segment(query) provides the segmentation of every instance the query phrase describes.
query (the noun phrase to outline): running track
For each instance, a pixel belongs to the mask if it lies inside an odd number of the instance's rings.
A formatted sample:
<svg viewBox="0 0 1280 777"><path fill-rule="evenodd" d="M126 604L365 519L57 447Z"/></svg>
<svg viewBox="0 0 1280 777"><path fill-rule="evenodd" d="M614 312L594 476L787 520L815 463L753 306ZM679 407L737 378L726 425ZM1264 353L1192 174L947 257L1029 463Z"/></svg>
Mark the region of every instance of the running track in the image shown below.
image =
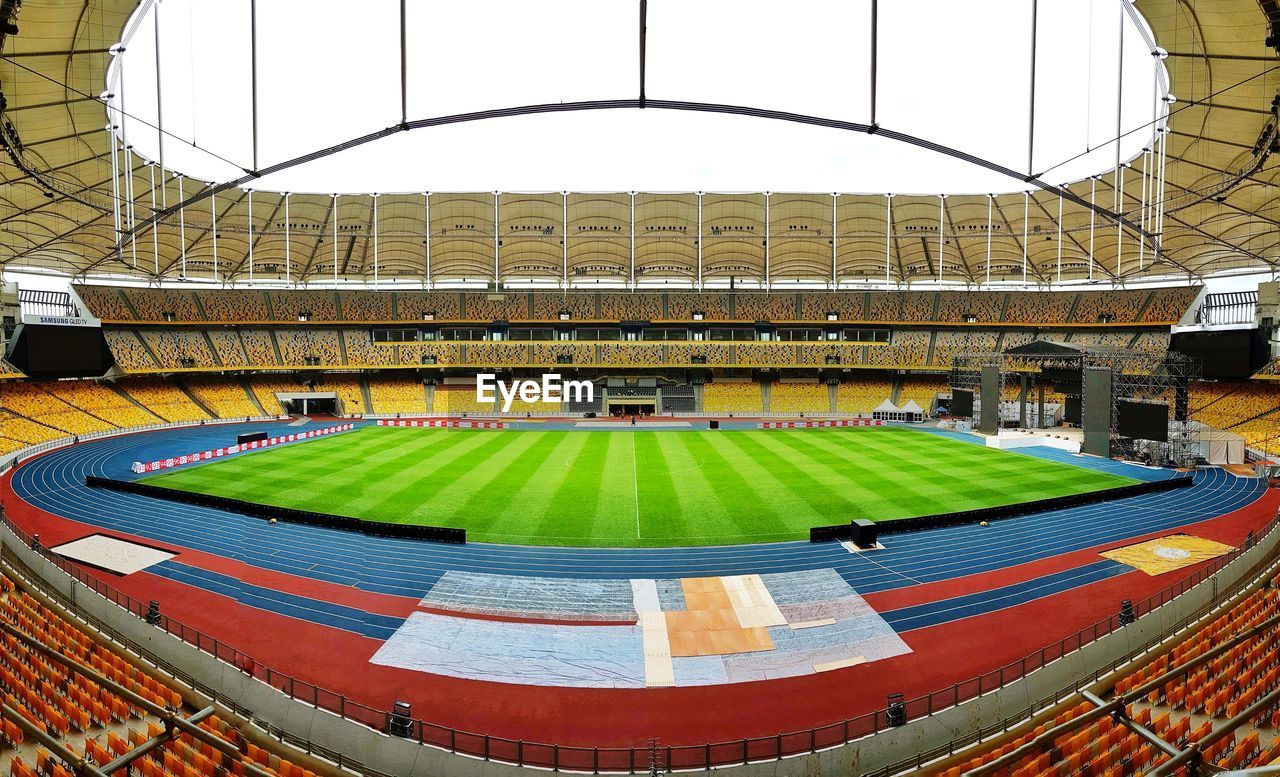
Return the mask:
<svg viewBox="0 0 1280 777"><path fill-rule="evenodd" d="M624 578L726 575L834 568L905 637L915 652L874 666L915 672L925 691L1019 656L1111 612L1119 598L1135 598L1171 584L1175 576L1152 579L1096 555L1099 550L1199 523L1197 534L1233 543L1274 514L1275 493L1265 498L1265 482L1210 469L1197 472L1193 488L1001 521L985 528L967 526L888 536L885 550L869 555L848 553L840 544L793 543L665 549L597 549L488 545L449 546L366 536L290 524L268 527L256 518L84 487L85 474L131 478L130 462L214 447L245 428L281 428L276 424L190 428L121 436L59 449L27 462L6 479L3 490L19 523L52 544L100 530L146 540L181 552L177 559L112 583L143 599L164 594L167 611L278 666L383 708L410 683L422 687L438 711L444 685L468 703L451 705L456 716L431 715L441 722L538 739L581 740L596 727L572 714L534 725L505 704L483 704L486 692L517 689L531 705L565 710L566 700L588 694L581 702L611 744L625 731L642 736L732 738L747 733L800 728L854 714L848 687L832 699L830 684L815 684L812 676L771 682L803 688L810 701L800 707L772 705L768 714L741 696L749 684L645 691L654 705L639 704L630 695L625 714L606 701L611 714L599 713L610 689L561 689L479 683L372 666L366 661L446 570L516 575ZM1150 480L1168 476L1162 472L1035 447L1019 452ZM310 633L336 650L316 652L261 638L282 629ZM863 684L853 700L873 705L884 698L877 686L912 691L916 684L897 679ZM1056 606L1052 622L1062 626L1062 635L1047 635L1035 622L1045 606ZM720 708L720 714L699 724L684 700ZM982 655L956 655L955 646L977 646L991 641ZM672 730L673 696L685 723ZM351 660L367 681L351 687ZM744 714L724 714L732 698ZM991 632L1002 621L1016 631Z"/></svg>

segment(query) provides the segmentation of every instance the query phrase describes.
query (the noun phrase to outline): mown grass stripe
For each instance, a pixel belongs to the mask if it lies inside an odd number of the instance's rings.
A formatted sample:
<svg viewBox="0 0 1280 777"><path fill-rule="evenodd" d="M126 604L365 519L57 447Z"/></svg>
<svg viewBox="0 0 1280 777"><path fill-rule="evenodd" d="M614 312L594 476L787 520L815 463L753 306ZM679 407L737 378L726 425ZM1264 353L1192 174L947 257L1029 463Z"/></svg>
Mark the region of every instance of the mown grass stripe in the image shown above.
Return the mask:
<svg viewBox="0 0 1280 777"><path fill-rule="evenodd" d="M771 439L810 459L825 460L833 456L847 462L850 470L857 473L850 488L861 494L860 512L853 517L870 517L878 513L881 519L946 511L950 506L949 499L968 500L997 498L999 492L984 485L985 481L978 477L960 478L931 463L932 455L928 452L919 452L910 465L932 473L925 477L914 477L907 489L900 474L906 462L894 456L886 463L860 456L851 456L838 446L834 446L801 433L777 436ZM883 511L873 508L874 504L885 505Z"/></svg>
<svg viewBox="0 0 1280 777"><path fill-rule="evenodd" d="M587 433L582 434L583 441L577 453L565 461L566 474L554 487L553 497L531 534L554 538L551 544L593 544L590 529L592 522L590 515L596 511L603 478L608 440L606 436Z"/></svg>
<svg viewBox="0 0 1280 777"><path fill-rule="evenodd" d="M803 503L795 499L789 488L779 482L765 471L758 462L742 456L736 447L726 447L720 437L697 435L686 441L690 453L706 462L703 476L713 483L712 494L719 505L713 514L724 528L725 536L756 534L762 523L783 524L783 517L803 508Z"/></svg>
<svg viewBox="0 0 1280 777"><path fill-rule="evenodd" d="M560 441L550 436L529 437L526 441L522 435L507 435L517 439L502 454L491 461L494 466L504 466L502 470L495 469L490 476L476 481L473 494L457 508L451 519L459 522L466 521L466 528L482 536L493 526L506 523L517 523L527 505L516 502L525 492L538 490L527 487L539 472L544 471L548 457L560 446Z"/></svg>
<svg viewBox="0 0 1280 777"><path fill-rule="evenodd" d="M636 432L631 435L636 446L637 462L637 483L640 520L637 538L641 540L647 536L661 539L687 532L688 528L684 517L688 514L688 506L681 497L686 493L686 488L675 483L670 467L674 453L661 443L663 438L673 436L658 432Z"/></svg>
<svg viewBox="0 0 1280 777"><path fill-rule="evenodd" d="M468 526L469 536L478 541L517 542L540 538L551 541L578 540L584 539L573 525L565 525L564 516L552 508L552 503L571 470L566 466L566 462L579 455L588 439L589 435L568 435L561 438L550 436L545 437L553 447L542 459L540 464L530 472L528 483L525 488L507 490L510 499L502 520L491 525L488 530L471 535L474 527ZM568 531L570 536L563 537L556 535L555 531Z"/></svg>
<svg viewBox="0 0 1280 777"><path fill-rule="evenodd" d="M810 526L862 516L880 520L989 506L1110 487L1133 482L1120 476L897 428L782 431L482 431L367 427L361 430L177 470L144 479L161 485L279 505L384 520L467 527L473 540L535 544L614 546L713 544L803 538Z"/></svg>
<svg viewBox="0 0 1280 777"><path fill-rule="evenodd" d="M408 522L431 523L416 518L413 512L420 502L422 493L430 493L435 486L429 482L431 477L455 462L466 461L480 449L500 443L497 439L487 439L479 434L474 437L441 431L417 441L402 439L403 445L409 452L406 456L379 462L370 467L354 467L336 478L337 482L322 489L311 489L307 509L325 510L326 499L339 499L347 513L392 522ZM393 494L401 497L401 504L394 501ZM336 511L330 506L327 511Z"/></svg>

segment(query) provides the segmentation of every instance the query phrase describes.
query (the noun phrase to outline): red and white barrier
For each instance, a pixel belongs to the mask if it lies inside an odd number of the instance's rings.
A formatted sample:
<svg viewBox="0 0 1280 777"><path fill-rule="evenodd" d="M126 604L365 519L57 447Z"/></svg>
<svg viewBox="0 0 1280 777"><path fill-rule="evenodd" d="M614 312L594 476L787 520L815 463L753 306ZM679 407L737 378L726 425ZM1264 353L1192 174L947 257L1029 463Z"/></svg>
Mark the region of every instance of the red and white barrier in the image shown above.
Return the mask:
<svg viewBox="0 0 1280 777"><path fill-rule="evenodd" d="M859 427L882 426L885 422L879 419L859 418L852 419L793 421L766 421L759 424L757 428L766 429L786 429L809 428L840 427Z"/></svg>
<svg viewBox="0 0 1280 777"><path fill-rule="evenodd" d="M167 458L162 460L147 462L133 462L132 471L138 475L188 464L216 459L241 452L319 437L354 429L354 424L348 423L330 427L316 429L255 441L241 445L235 445Z"/></svg>
<svg viewBox="0 0 1280 777"><path fill-rule="evenodd" d="M493 429L505 429L510 425L502 421L492 421L461 419L379 419L376 425L383 426L409 427L446 428L470 428Z"/></svg>

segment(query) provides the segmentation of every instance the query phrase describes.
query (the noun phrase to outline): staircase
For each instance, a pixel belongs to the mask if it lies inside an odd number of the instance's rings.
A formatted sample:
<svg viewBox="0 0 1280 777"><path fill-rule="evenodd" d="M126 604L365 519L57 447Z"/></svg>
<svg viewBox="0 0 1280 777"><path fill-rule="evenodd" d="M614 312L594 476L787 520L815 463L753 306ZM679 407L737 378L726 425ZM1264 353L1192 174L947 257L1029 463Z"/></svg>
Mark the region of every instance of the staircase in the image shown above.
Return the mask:
<svg viewBox="0 0 1280 777"><path fill-rule="evenodd" d="M260 415L265 416L269 416L274 414L269 413L263 408L256 395L251 389L247 382L247 378L242 378L238 380L240 386L247 396L252 405L257 409Z"/></svg>
<svg viewBox="0 0 1280 777"><path fill-rule="evenodd" d="M368 386L368 382L363 374L358 379L363 403L365 409L364 414L367 415L377 412L373 404L371 397L371 393Z"/></svg>
<svg viewBox="0 0 1280 777"><path fill-rule="evenodd" d="M220 416L214 412L197 397L189 388L186 384L182 382L174 381L174 385L195 405L199 408L210 418L220 418Z"/></svg>

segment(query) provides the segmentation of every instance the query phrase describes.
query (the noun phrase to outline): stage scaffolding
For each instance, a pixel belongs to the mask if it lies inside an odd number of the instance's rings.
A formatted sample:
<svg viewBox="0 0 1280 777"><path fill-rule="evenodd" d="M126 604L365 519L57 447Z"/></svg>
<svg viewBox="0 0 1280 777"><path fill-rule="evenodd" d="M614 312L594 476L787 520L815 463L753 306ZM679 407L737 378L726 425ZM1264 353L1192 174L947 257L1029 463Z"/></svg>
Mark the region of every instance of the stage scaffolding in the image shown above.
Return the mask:
<svg viewBox="0 0 1280 777"><path fill-rule="evenodd" d="M995 367L999 371L1001 388L1016 380L1021 386L1025 376L1027 389L1020 392L1022 425L1027 425L1028 408L1041 389L1048 390L1069 375L1080 375L1081 379L1056 388L1059 393L1080 397L1082 407L1085 399L1083 374L1089 370L1106 370L1112 374L1110 433L1111 455L1154 464L1171 463L1181 466L1195 465L1199 454L1197 426L1193 425L1187 395L1189 383L1201 377L1201 361L1176 352L1154 353L1110 347L1034 341L1028 345L1002 352L966 353L953 357L950 373L950 387L974 391L979 397L983 367ZM1169 438L1167 442L1144 440L1121 436L1117 433L1118 405L1122 401L1165 403L1169 408Z"/></svg>

